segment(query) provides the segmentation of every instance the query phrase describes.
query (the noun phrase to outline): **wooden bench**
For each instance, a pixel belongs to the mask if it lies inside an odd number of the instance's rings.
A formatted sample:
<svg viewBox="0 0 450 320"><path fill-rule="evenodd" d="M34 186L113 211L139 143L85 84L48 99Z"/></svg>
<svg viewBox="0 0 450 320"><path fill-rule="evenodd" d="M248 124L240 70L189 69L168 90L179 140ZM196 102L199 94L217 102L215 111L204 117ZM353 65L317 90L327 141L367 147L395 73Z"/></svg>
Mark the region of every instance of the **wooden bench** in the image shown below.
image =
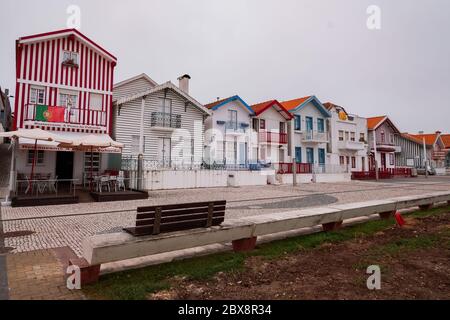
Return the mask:
<svg viewBox="0 0 450 320"><path fill-rule="evenodd" d="M218 226L223 222L225 217L226 201L215 201L177 204L142 207L138 207L135 227L125 228L123 229L134 236L156 235L162 233L200 228L208 228L214 226Z"/></svg>

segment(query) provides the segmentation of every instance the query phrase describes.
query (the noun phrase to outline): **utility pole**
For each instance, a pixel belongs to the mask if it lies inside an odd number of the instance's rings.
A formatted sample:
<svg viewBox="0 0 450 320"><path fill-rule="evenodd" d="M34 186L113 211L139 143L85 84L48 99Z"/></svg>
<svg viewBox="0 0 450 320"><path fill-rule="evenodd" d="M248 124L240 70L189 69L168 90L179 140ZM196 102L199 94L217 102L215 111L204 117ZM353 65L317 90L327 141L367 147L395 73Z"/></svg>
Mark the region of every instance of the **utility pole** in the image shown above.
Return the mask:
<svg viewBox="0 0 450 320"><path fill-rule="evenodd" d="M294 127L295 125L294 120L291 120L291 124L288 131L289 131L291 147L291 156L293 160L292 159L293 181L293 185L294 187L297 186L297 178L296 180L297 174L296 166L297 162L295 150L294 138L295 136L294 131Z"/></svg>
<svg viewBox="0 0 450 320"><path fill-rule="evenodd" d="M378 163L377 158L377 147L376 136L376 132L377 131L373 130L373 136L374 152L375 170L375 175L377 182L379 179Z"/></svg>
<svg viewBox="0 0 450 320"><path fill-rule="evenodd" d="M425 177L428 178L428 165L426 150L426 146L425 137L423 137L423 149L424 161L425 173Z"/></svg>

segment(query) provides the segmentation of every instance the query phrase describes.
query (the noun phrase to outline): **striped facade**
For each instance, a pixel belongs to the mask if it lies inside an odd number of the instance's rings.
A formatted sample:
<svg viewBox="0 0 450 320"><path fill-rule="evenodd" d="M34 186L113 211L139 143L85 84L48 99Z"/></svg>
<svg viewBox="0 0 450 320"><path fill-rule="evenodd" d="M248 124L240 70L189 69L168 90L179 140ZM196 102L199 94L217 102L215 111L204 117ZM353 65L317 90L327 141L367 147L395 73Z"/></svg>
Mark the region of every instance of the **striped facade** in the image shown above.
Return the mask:
<svg viewBox="0 0 450 320"><path fill-rule="evenodd" d="M40 128L50 130L95 133L111 133L112 92L114 77L114 69L116 65L116 58L74 29L55 32L20 38L16 43L16 71L15 128ZM49 106L61 106L61 93L77 96L76 103L65 114L64 123L50 123L35 121L36 112L35 104L30 103L30 93L33 88L45 89L44 101L40 103ZM77 62L75 66L63 63L64 52L77 53ZM91 98L95 93L97 100L101 96L101 105L91 108Z"/></svg>

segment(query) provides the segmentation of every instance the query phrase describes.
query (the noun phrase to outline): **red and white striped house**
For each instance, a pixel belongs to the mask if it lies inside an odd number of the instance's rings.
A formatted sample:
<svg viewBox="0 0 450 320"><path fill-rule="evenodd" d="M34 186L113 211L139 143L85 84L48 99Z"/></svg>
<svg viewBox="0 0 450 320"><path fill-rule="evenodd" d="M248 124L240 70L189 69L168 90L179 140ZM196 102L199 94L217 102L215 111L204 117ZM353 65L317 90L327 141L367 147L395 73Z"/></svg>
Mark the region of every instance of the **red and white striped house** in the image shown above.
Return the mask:
<svg viewBox="0 0 450 320"><path fill-rule="evenodd" d="M68 29L22 37L16 40L16 83L14 129L30 129L39 128L51 131L57 135L69 139L79 139L91 135L97 135L102 139L110 139L112 128L112 94L114 78L114 71L117 61L116 57L75 29ZM110 169L112 156L102 156L102 153L120 153L122 150L98 150L92 154L74 149L60 147L59 143L20 138L18 142L19 148L17 155L17 172L29 176L32 165L35 173L50 175L59 179L73 179L79 184L85 181L86 173L91 170L99 171Z"/></svg>
<svg viewBox="0 0 450 320"><path fill-rule="evenodd" d="M111 133L112 91L113 87L114 69L117 62L117 58L75 29L67 29L58 31L22 37L16 41L16 73L15 128L41 128L49 130L94 133ZM40 121L36 111L36 105L43 105L53 107L65 107L64 118L59 121Z"/></svg>

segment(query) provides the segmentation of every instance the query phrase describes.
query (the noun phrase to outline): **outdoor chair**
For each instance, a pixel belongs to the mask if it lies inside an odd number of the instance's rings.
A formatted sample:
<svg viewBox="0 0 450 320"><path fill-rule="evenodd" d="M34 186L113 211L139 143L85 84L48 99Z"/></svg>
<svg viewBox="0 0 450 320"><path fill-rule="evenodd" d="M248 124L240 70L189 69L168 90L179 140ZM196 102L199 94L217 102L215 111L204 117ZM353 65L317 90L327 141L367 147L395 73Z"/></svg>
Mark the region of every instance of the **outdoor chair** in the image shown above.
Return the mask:
<svg viewBox="0 0 450 320"><path fill-rule="evenodd" d="M123 191L127 190L126 189L126 187L124 181L124 177L119 175L116 180L116 185L117 191L120 191L123 187Z"/></svg>
<svg viewBox="0 0 450 320"><path fill-rule="evenodd" d="M116 193L117 189L117 176L113 175L109 176L110 189L111 188L113 188Z"/></svg>
<svg viewBox="0 0 450 320"><path fill-rule="evenodd" d="M98 187L99 185L99 190L100 194L105 186L109 193L111 189L110 190L109 176L101 176L99 182Z"/></svg>

